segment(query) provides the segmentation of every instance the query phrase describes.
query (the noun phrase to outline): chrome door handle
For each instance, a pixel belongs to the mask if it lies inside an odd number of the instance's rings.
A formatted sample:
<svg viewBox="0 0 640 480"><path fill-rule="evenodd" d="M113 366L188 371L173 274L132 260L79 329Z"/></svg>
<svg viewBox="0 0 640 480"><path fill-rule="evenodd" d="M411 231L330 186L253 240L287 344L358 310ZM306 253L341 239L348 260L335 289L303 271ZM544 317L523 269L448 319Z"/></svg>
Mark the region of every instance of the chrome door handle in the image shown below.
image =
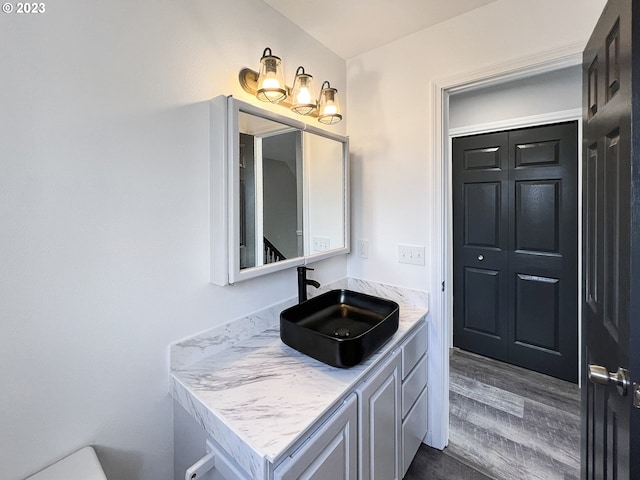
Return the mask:
<svg viewBox="0 0 640 480"><path fill-rule="evenodd" d="M615 373L610 373L605 367L596 365L588 365L588 379L595 384L605 385L612 384L616 386L619 394L622 396L626 396L632 384L627 370L620 367Z"/></svg>

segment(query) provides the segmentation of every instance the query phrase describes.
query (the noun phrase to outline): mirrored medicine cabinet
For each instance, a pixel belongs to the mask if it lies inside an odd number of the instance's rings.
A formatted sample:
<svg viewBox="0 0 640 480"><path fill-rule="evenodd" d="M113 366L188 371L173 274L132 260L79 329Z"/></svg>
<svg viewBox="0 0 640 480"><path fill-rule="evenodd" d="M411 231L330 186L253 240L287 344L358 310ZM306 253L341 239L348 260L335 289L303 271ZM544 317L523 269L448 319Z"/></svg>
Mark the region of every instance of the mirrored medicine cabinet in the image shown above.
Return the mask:
<svg viewBox="0 0 640 480"><path fill-rule="evenodd" d="M211 232L211 283L225 285L349 252L348 138L344 137L226 96L211 99L211 164L210 168Z"/></svg>

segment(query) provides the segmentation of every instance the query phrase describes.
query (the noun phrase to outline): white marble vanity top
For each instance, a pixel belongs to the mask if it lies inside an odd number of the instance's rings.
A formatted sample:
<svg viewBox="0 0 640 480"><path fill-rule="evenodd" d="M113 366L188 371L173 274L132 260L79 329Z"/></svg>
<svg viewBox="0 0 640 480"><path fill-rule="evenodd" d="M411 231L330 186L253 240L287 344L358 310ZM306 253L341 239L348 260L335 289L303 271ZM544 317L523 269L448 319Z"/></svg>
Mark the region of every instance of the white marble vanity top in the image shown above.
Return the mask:
<svg viewBox="0 0 640 480"><path fill-rule="evenodd" d="M171 375L171 392L178 403L197 420L207 433L218 441L242 467L252 474L253 478L263 478L265 474L265 459L274 463L322 416L333 409L349 390L366 377L369 371L380 362L387 353L396 347L427 313L427 304L418 307L402 303L403 298L388 296L400 304L400 318L398 332L363 364L347 369L331 367L300 353L280 341L277 315L266 330L237 342L189 365L175 365ZM370 288L357 288L366 293L373 293Z"/></svg>

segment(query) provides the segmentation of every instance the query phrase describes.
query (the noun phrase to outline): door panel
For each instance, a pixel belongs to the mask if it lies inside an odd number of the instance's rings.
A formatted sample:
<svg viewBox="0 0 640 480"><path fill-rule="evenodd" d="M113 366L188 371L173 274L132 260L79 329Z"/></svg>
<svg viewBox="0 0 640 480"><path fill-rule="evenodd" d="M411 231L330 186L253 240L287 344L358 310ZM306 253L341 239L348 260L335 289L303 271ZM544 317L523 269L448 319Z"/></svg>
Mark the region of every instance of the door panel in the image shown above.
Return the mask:
<svg viewBox="0 0 640 480"><path fill-rule="evenodd" d="M622 243L626 233L621 230L628 219L624 217L621 222L621 215L625 215L620 209L619 202L629 198L619 196L618 191L622 180L629 175L629 166L626 162L622 166L619 154L619 131L616 126L615 132L606 135L604 141L605 145L604 172L604 224L605 228L604 235L605 260L604 265L604 324L613 338L618 339L619 310L617 293L620 287L619 283L620 275L620 253L624 254L625 249Z"/></svg>
<svg viewBox="0 0 640 480"><path fill-rule="evenodd" d="M558 253L559 245L559 198L560 182L556 180L543 180L541 181L527 181L515 183L516 195L516 211L518 216L516 220L516 227L515 250L520 251L525 251L541 253Z"/></svg>
<svg viewBox="0 0 640 480"><path fill-rule="evenodd" d="M454 208L454 346L572 381L577 379L577 123L568 123L459 138L453 140Z"/></svg>
<svg viewBox="0 0 640 480"><path fill-rule="evenodd" d="M515 146L515 164L516 168L532 166L560 164L560 158L559 153L560 142L554 139L550 141L533 143L520 143Z"/></svg>
<svg viewBox="0 0 640 480"><path fill-rule="evenodd" d="M516 284L515 343L535 348L545 349L551 353L559 354L559 333L560 329L559 302L559 279L519 274L518 273Z"/></svg>
<svg viewBox="0 0 640 480"><path fill-rule="evenodd" d="M500 183L494 182L486 182L484 183L472 183L464 185L465 190L464 194L465 210L464 216L465 228L465 246L490 247L499 248L500 228L500 210L501 188Z"/></svg>
<svg viewBox="0 0 640 480"><path fill-rule="evenodd" d="M466 171L475 170L500 170L501 166L501 154L500 147L489 147L487 148L471 149L464 151L464 168Z"/></svg>
<svg viewBox="0 0 640 480"><path fill-rule="evenodd" d="M498 321L500 310L500 272L492 270L488 270L476 268L466 268L464 273L465 277L464 282L464 291L466 296L464 301L465 309L464 326L465 330L500 338L500 326Z"/></svg>
<svg viewBox="0 0 640 480"><path fill-rule="evenodd" d="M585 256L583 261L584 263L584 292L586 304L589 306L593 313L596 313L596 308L598 301L598 287L597 282L598 268L596 255L586 255L598 249L598 238L597 234L602 215L598 210L601 202L596 202L596 198L598 194L598 186L597 179L599 175L598 170L599 159L597 145L593 145L588 147L584 153L583 180L584 184L591 186L583 192L585 213L583 216L583 240Z"/></svg>
<svg viewBox="0 0 640 480"><path fill-rule="evenodd" d="M638 88L631 83L634 72L640 71L640 60L633 50L638 41L634 36L640 29L640 5L630 0L609 0L583 54L583 142L585 146L583 158L583 242L584 296L582 300L583 334L582 445L582 478L589 480L632 480L640 478L640 409L633 408L633 380L640 383L640 270L638 266L640 259L640 150ZM614 373L620 368L627 370L631 381L628 388L618 388L594 374L592 382L588 376L589 366L601 366Z"/></svg>

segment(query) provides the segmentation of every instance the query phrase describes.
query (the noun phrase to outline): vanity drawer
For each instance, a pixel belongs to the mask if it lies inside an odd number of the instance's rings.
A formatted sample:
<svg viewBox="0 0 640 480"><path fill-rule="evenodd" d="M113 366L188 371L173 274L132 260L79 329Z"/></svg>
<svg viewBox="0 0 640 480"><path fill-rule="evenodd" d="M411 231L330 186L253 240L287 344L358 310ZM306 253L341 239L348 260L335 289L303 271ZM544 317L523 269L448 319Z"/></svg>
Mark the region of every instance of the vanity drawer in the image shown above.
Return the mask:
<svg viewBox="0 0 640 480"><path fill-rule="evenodd" d="M404 344L402 348L403 353L402 358L402 379L404 380L409 374L427 350L427 325L423 321L421 325Z"/></svg>
<svg viewBox="0 0 640 480"><path fill-rule="evenodd" d="M404 419L412 407L427 384L428 375L427 366L427 355L423 355L416 366L402 383L402 418Z"/></svg>
<svg viewBox="0 0 640 480"><path fill-rule="evenodd" d="M420 446L428 428L428 421L427 412L428 408L427 401L427 388L425 388L420 395L416 403L409 412L406 419L402 423L402 465L401 476L404 477Z"/></svg>

